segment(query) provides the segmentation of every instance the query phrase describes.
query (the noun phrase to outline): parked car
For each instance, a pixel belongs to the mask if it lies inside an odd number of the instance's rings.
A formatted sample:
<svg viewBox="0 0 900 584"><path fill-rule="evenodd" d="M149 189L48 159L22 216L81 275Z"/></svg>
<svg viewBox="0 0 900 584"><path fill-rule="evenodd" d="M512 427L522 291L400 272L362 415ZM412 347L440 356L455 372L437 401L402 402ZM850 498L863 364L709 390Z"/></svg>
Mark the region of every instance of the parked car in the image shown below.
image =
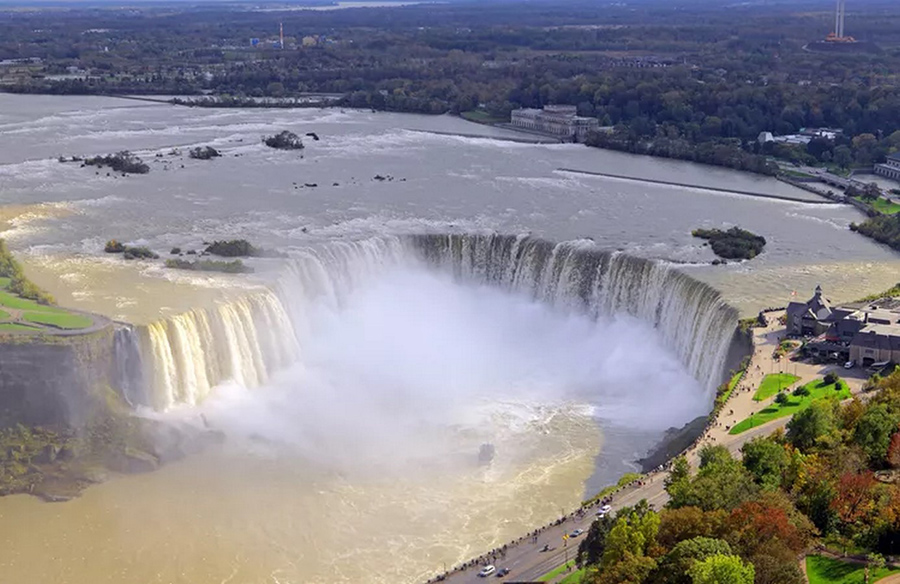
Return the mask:
<svg viewBox="0 0 900 584"><path fill-rule="evenodd" d="M485 577L489 576L495 572L496 570L495 566L491 565L486 565L478 574L479 577Z"/></svg>
<svg viewBox="0 0 900 584"><path fill-rule="evenodd" d="M579 529L575 529L575 530L571 532L570 536L571 538L575 538L579 536L583 533L583 530Z"/></svg>
<svg viewBox="0 0 900 584"><path fill-rule="evenodd" d="M844 364L844 368L847 369L852 369L855 365L855 361L853 360L849 361L848 361Z"/></svg>
<svg viewBox="0 0 900 584"><path fill-rule="evenodd" d="M496 572L496 577L501 578L509 574L510 572L509 568L502 568Z"/></svg>
<svg viewBox="0 0 900 584"><path fill-rule="evenodd" d="M597 516L602 518L603 517L609 513L610 513L612 509L610 505L606 504L601 507L596 513Z"/></svg>

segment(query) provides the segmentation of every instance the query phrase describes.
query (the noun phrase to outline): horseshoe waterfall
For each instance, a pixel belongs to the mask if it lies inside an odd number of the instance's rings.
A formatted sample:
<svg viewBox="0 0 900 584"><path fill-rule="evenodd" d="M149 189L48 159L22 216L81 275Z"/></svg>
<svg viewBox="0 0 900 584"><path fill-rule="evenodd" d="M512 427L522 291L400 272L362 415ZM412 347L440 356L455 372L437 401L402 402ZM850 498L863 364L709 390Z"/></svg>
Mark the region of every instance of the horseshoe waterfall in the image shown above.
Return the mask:
<svg viewBox="0 0 900 584"><path fill-rule="evenodd" d="M542 302L562 311L578 311L596 318L626 314L652 325L710 396L721 380L736 329L737 311L725 303L716 290L665 263L599 250L589 241L555 243L523 235L461 235L419 235L375 238L361 241L332 243L293 253L274 285L249 291L239 298L196 309L144 326L122 327L116 332L115 345L119 384L130 403L164 410L178 404L194 405L206 398L215 386L229 380L246 387L260 386L275 372L303 359L305 340L309 338L309 307L318 302L339 310L350 292L372 284L384 271L401 266L449 272L459 284L488 285Z"/></svg>

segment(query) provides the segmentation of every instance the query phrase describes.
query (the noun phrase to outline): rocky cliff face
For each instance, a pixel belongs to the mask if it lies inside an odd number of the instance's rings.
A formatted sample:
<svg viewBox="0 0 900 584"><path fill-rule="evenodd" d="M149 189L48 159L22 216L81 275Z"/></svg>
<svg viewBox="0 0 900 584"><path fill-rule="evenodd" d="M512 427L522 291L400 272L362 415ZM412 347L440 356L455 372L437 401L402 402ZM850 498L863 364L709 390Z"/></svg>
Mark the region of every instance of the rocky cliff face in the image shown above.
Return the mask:
<svg viewBox="0 0 900 584"><path fill-rule="evenodd" d="M0 340L0 428L22 424L28 426L81 427L96 409L103 406L110 388L116 389L113 335L113 326L109 325L102 330L85 335L57 336L32 335L26 336L10 336Z"/></svg>

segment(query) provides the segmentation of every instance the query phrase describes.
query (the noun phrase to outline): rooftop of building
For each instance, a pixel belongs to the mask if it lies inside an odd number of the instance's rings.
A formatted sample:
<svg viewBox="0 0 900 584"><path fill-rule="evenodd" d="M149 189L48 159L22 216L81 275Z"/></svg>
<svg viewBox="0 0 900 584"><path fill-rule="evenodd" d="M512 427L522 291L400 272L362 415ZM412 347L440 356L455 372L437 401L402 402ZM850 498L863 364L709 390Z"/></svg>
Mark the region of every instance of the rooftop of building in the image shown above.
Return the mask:
<svg viewBox="0 0 900 584"><path fill-rule="evenodd" d="M889 154L886 159L893 161L900 162L900 152L896 152L896 153Z"/></svg>

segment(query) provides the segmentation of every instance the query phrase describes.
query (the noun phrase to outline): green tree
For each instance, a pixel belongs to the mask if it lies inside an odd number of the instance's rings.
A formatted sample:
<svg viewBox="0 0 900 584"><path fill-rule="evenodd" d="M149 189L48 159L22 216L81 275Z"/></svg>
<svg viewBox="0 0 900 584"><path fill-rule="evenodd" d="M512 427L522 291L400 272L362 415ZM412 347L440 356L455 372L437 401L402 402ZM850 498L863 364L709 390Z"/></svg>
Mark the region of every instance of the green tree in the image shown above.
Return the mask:
<svg viewBox="0 0 900 584"><path fill-rule="evenodd" d="M714 555L732 555L732 548L725 540L702 537L696 537L680 542L660 560L651 581L660 584L691 584L690 570L695 563Z"/></svg>
<svg viewBox="0 0 900 584"><path fill-rule="evenodd" d="M781 485L783 476L790 463L790 457L784 446L767 437L761 437L751 440L742 447L742 462L744 466L753 476L757 484L767 489L776 489Z"/></svg>
<svg viewBox="0 0 900 584"><path fill-rule="evenodd" d="M693 584L753 584L755 573L753 565L744 563L739 556L717 554L695 563L689 571Z"/></svg>
<svg viewBox="0 0 900 584"><path fill-rule="evenodd" d="M605 570L623 560L627 553L637 556L646 556L651 545L655 544L660 522L659 515L650 509L645 500L632 508L621 509L617 514L615 523L606 538L606 545L602 555L601 566Z"/></svg>
<svg viewBox="0 0 900 584"><path fill-rule="evenodd" d="M787 425L787 438L793 445L802 450L808 450L813 447L819 438L833 431L835 421L834 408L830 401L826 400L814 401L807 409L795 414Z"/></svg>
<svg viewBox="0 0 900 584"><path fill-rule="evenodd" d="M885 403L870 405L857 423L853 437L854 442L861 447L873 463L881 463L885 459L892 435L898 428L898 415L890 413Z"/></svg>
<svg viewBox="0 0 900 584"><path fill-rule="evenodd" d="M849 146L841 145L834 148L833 159L834 163L838 165L842 169L847 169L853 163L853 156L852 151Z"/></svg>
<svg viewBox="0 0 900 584"><path fill-rule="evenodd" d="M707 511L718 509L730 510L753 497L758 490L753 478L740 462L733 459L726 448L719 446L707 446L700 453L701 467L695 477L689 481L683 481L669 489L670 498L669 507L674 508L689 506L695 506Z"/></svg>
<svg viewBox="0 0 900 584"><path fill-rule="evenodd" d="M579 544L576 558L576 562L579 567L594 565L599 563L605 550L607 538L616 521L608 514L603 517L596 520L592 523L588 532Z"/></svg>

